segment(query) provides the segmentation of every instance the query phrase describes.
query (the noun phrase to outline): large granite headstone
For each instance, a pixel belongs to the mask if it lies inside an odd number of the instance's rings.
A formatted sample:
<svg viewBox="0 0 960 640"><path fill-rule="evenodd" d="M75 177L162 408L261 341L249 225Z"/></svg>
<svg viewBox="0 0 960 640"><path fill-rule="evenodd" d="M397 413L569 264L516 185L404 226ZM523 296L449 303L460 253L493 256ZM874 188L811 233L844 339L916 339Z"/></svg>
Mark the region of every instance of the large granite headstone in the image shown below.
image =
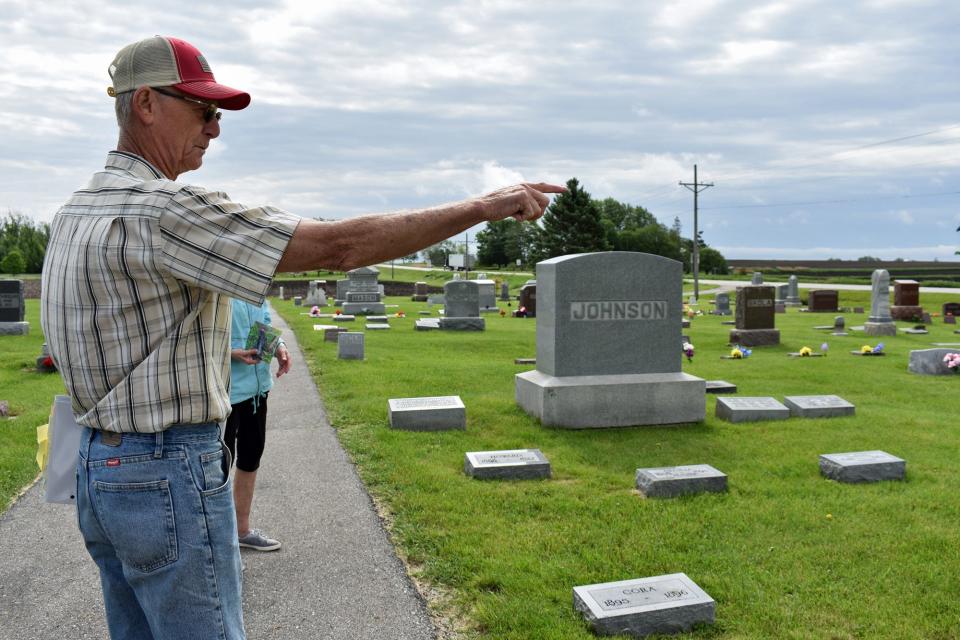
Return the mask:
<svg viewBox="0 0 960 640"><path fill-rule="evenodd" d="M923 314L923 310L919 302L919 283L913 280L894 280L894 300L893 305L890 309L890 315L894 320L911 321L922 319Z"/></svg>
<svg viewBox="0 0 960 640"><path fill-rule="evenodd" d="M373 267L363 267L347 272L348 282L346 296L343 306L343 313L354 315L380 315L385 313L385 306L382 301L383 297L378 280L379 271Z"/></svg>
<svg viewBox="0 0 960 640"><path fill-rule="evenodd" d="M889 296L889 275L887 271L882 269L878 269L873 272L871 279L871 310L867 320L864 324L864 333L872 336L891 336L896 335L897 327L890 313Z"/></svg>
<svg viewBox="0 0 960 640"><path fill-rule="evenodd" d="M485 320L480 317L479 285L476 281L462 280L451 280L444 284L444 315L439 322L440 329L446 330L479 331L485 330Z"/></svg>
<svg viewBox="0 0 960 640"><path fill-rule="evenodd" d="M536 317L537 307L537 286L536 281L528 282L520 289L519 300L519 307L524 308L526 313L526 317Z"/></svg>
<svg viewBox="0 0 960 640"><path fill-rule="evenodd" d="M596 635L627 635L639 638L654 634L674 634L691 630L696 624L713 624L715 617L715 601L683 572L653 577L573 587L573 605L584 617L587 623Z"/></svg>
<svg viewBox="0 0 960 640"><path fill-rule="evenodd" d="M715 416L719 419L734 423L744 422L786 419L790 417L790 409L771 397L718 397L716 403Z"/></svg>
<svg viewBox="0 0 960 640"><path fill-rule="evenodd" d="M943 360L944 356L950 353L957 353L959 350L955 348L931 348L933 349L915 350L910 351L908 369L912 373L922 375L959 375L951 369L947 367Z"/></svg>
<svg viewBox="0 0 960 640"><path fill-rule="evenodd" d="M29 323L25 321L24 285L22 280L0 280L0 335L27 335L29 331Z"/></svg>
<svg viewBox="0 0 960 640"><path fill-rule="evenodd" d="M606 252L561 256L537 264L538 309L537 328L537 369L516 375L516 403L546 426L585 428L700 422L705 418L705 381L681 371L682 264L656 255L628 252Z"/></svg>
<svg viewBox="0 0 960 640"><path fill-rule="evenodd" d="M788 290L786 300L786 306L799 306L801 303L799 295L799 289L797 275L791 275L788 279Z"/></svg>
<svg viewBox="0 0 960 640"><path fill-rule="evenodd" d="M835 395L815 395L813 396L786 396L783 404L790 409L791 415L796 417L815 418L847 416L855 415L855 405Z"/></svg>
<svg viewBox="0 0 960 640"><path fill-rule="evenodd" d="M522 449L514 450L466 452L464 462L464 470L467 475L479 479L534 479L549 478L551 474L551 467L550 463L539 449Z"/></svg>
<svg viewBox="0 0 960 640"><path fill-rule="evenodd" d="M639 492L647 497L668 498L705 492L727 492L727 475L711 466L706 464L680 466L652 468L641 468L636 470L636 486Z"/></svg>
<svg viewBox="0 0 960 640"><path fill-rule="evenodd" d="M465 406L459 396L443 396L439 397L420 397L388 399L388 415L391 428L396 429L418 431L435 431L457 429L461 430L466 428Z"/></svg>
<svg viewBox="0 0 960 640"><path fill-rule="evenodd" d="M762 285L757 286L751 285L742 287L737 290L737 300L735 318L737 327L729 332L729 343L748 347L780 344L780 332L775 327L774 287Z"/></svg>
<svg viewBox="0 0 960 640"><path fill-rule="evenodd" d="M827 454L820 455L819 464L822 475L828 478L843 482L853 483L882 481L887 480L903 480L905 476L906 461L883 451L862 451L858 452Z"/></svg>
<svg viewBox="0 0 960 640"><path fill-rule="evenodd" d="M361 332L342 332L338 334L338 359L355 359L364 360L364 334Z"/></svg>
<svg viewBox="0 0 960 640"><path fill-rule="evenodd" d="M839 307L838 302L839 298L837 290L821 289L808 291L808 309L812 312L837 312Z"/></svg>

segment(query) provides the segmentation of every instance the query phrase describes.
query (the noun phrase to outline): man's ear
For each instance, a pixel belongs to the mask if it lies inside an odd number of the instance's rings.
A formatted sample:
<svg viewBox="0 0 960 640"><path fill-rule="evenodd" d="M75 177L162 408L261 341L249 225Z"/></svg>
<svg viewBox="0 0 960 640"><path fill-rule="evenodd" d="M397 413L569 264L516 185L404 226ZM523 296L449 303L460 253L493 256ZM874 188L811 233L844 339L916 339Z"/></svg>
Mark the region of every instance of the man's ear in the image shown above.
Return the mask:
<svg viewBox="0 0 960 640"><path fill-rule="evenodd" d="M137 119L145 124L152 124L156 117L157 101L157 94L151 91L146 87L139 87L134 93L132 103L132 109Z"/></svg>

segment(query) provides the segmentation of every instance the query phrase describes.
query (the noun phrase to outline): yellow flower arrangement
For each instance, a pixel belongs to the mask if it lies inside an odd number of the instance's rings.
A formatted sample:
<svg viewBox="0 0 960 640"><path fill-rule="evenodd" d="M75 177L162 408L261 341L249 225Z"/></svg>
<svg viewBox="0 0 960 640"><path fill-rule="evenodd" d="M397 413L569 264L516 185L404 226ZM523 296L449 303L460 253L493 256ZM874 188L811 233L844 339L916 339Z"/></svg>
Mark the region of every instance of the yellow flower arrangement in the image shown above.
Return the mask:
<svg viewBox="0 0 960 640"><path fill-rule="evenodd" d="M730 357L737 359L743 358L743 355L742 351L738 348L734 348L730 353Z"/></svg>
<svg viewBox="0 0 960 640"><path fill-rule="evenodd" d="M873 348L869 345L864 345L860 348L860 352L863 354L869 353L873 351Z"/></svg>
<svg viewBox="0 0 960 640"><path fill-rule="evenodd" d="M799 355L802 357L808 357L812 355L812 349L807 346L803 346L799 351Z"/></svg>

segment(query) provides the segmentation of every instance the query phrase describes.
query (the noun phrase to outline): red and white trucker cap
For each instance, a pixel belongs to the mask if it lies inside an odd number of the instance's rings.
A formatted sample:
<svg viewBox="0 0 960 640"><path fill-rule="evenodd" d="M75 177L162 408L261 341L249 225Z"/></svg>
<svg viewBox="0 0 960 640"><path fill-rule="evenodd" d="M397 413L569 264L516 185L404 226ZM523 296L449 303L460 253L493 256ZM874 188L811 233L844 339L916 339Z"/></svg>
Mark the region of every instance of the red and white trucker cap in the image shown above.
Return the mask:
<svg viewBox="0 0 960 640"><path fill-rule="evenodd" d="M151 87L172 87L191 97L217 103L222 109L233 110L245 109L251 101L248 93L217 83L206 59L197 48L183 40L171 37L156 36L128 45L121 49L108 69L114 86L108 88L108 94L112 96L144 86Z"/></svg>

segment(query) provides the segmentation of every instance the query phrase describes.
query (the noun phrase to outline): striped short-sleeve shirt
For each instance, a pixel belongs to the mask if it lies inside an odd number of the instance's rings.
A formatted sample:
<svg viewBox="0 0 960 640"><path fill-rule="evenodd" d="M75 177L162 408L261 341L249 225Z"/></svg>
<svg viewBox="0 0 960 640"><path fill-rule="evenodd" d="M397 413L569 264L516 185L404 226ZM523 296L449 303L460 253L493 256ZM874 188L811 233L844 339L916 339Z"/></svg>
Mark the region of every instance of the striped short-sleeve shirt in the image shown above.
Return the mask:
<svg viewBox="0 0 960 640"><path fill-rule="evenodd" d="M63 377L79 422L93 428L122 432L157 432L177 424L197 424L224 420L229 414L230 296L259 305L267 293L273 275L300 218L272 207L246 207L231 201L225 194L171 181L142 158L126 152L110 152L105 169L72 196L54 217L42 275L41 323L52 357Z"/></svg>

